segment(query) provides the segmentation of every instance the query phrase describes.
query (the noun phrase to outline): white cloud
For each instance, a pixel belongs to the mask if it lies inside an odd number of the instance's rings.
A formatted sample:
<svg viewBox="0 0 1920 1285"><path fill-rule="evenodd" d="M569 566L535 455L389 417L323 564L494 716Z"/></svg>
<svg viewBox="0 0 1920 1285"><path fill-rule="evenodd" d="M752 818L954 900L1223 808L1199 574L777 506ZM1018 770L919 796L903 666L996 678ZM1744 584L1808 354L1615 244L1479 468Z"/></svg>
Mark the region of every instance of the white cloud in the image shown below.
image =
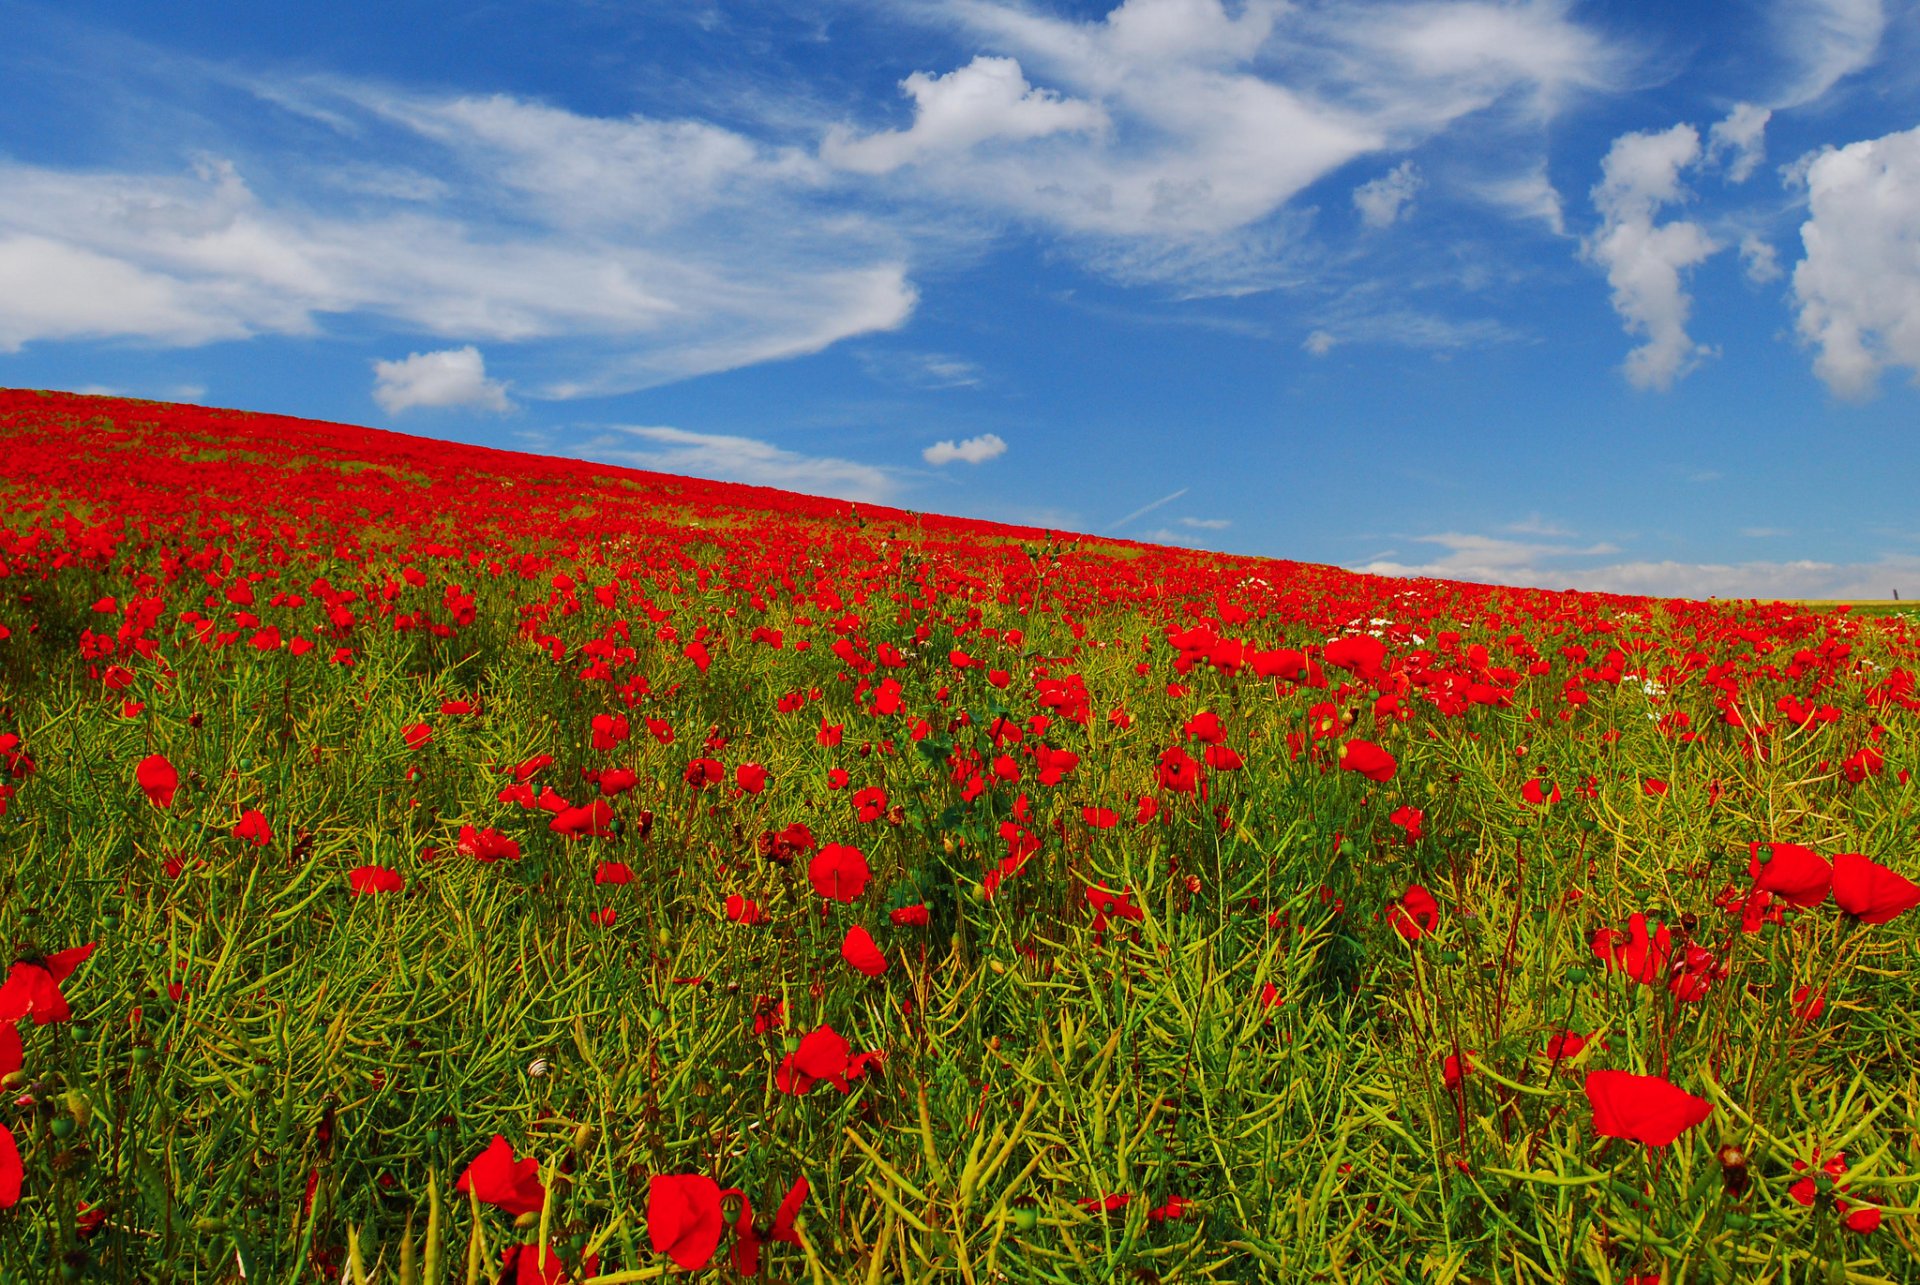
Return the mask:
<svg viewBox="0 0 1920 1285"><path fill-rule="evenodd" d="M1679 179L1682 171L1696 164L1702 155L1698 131L1682 123L1660 133L1629 133L1615 139L1602 163L1602 180L1591 193L1604 222L1583 244L1584 256L1606 270L1615 310L1624 319L1628 333L1646 336L1646 342L1629 352L1623 371L1634 387L1667 390L1712 351L1695 342L1685 330L1692 306L1681 275L1720 248L1697 223L1677 220L1656 226L1654 218L1661 206L1686 200L1689 194Z"/></svg>
<svg viewBox="0 0 1920 1285"><path fill-rule="evenodd" d="M1178 520L1181 526L1204 530L1224 530L1230 528L1232 524L1231 520L1222 518L1199 518L1188 516L1183 516Z"/></svg>
<svg viewBox="0 0 1920 1285"><path fill-rule="evenodd" d="M1562 198L1550 180L1543 165L1525 173L1479 183L1474 190L1480 198L1504 208L1517 217L1542 221L1556 236L1566 233Z"/></svg>
<svg viewBox="0 0 1920 1285"><path fill-rule="evenodd" d="M1378 229L1390 226L1398 220L1410 205L1414 196L1423 185L1423 180L1416 171L1411 160L1401 163L1385 174L1357 187L1353 193L1353 201L1366 227Z"/></svg>
<svg viewBox="0 0 1920 1285"><path fill-rule="evenodd" d="M1869 65L1877 55L1887 22L1883 0L1779 0L1772 13L1780 47L1795 64L1793 73L1773 104L1778 107L1800 106L1820 99L1842 79Z"/></svg>
<svg viewBox="0 0 1920 1285"><path fill-rule="evenodd" d="M940 466L955 462L963 462L976 465L1003 455L1007 449L1007 443L996 434L988 433L956 442L952 440L942 440L926 448L922 453L927 464Z"/></svg>
<svg viewBox="0 0 1920 1285"><path fill-rule="evenodd" d="M1335 335L1324 329L1314 329L1302 343L1302 349L1310 355L1317 358L1326 356L1340 341Z"/></svg>
<svg viewBox="0 0 1920 1285"><path fill-rule="evenodd" d="M1833 392L1846 398L1871 394L1884 367L1901 366L1920 373L1920 128L1824 151L1813 160L1805 172L1810 216L1800 229L1806 255L1793 274L1800 336L1818 349L1813 368Z"/></svg>
<svg viewBox="0 0 1920 1285"><path fill-rule="evenodd" d="M878 380L924 390L944 390L979 387L983 381L983 374L979 366L965 358L943 353L905 350L868 348L855 353L866 374Z"/></svg>
<svg viewBox="0 0 1920 1285"><path fill-rule="evenodd" d="M1763 285L1778 279L1783 275L1774 247L1756 235L1747 233L1739 243L1739 252L1747 279L1754 284Z"/></svg>
<svg viewBox="0 0 1920 1285"><path fill-rule="evenodd" d="M1709 164L1727 158L1727 179L1734 183L1745 182L1764 158L1764 132L1772 114L1771 110L1748 103L1740 103L1723 119L1710 127L1707 157Z"/></svg>
<svg viewBox="0 0 1920 1285"><path fill-rule="evenodd" d="M868 174L885 174L902 166L936 159L992 141L1028 141L1062 133L1082 133L1103 130L1110 120L1099 106L1029 86L1016 59L983 55L943 77L916 71L900 84L916 105L915 120L908 130L883 131L856 138L843 128L831 131L821 146L821 158L833 166Z"/></svg>
<svg viewBox="0 0 1920 1285"><path fill-rule="evenodd" d="M1424 577L1506 585L1685 598L1730 597L1840 599L1884 599L1897 589L1908 599L1920 592L1920 557L1888 555L1875 562L1832 563L1813 560L1689 563L1672 560L1630 560L1596 563L1592 560L1621 551L1606 542L1585 547L1528 543L1462 533L1445 533L1412 538L1445 549L1443 556L1421 564L1378 559L1352 569L1373 575Z"/></svg>
<svg viewBox="0 0 1920 1285"><path fill-rule="evenodd" d="M1021 217L1066 233L1096 269L1125 280L1171 280L1204 293L1271 288L1299 231L1283 217L1301 191L1360 156L1410 149L1473 116L1479 131L1509 120L1544 121L1570 92L1618 82L1628 60L1619 47L1571 18L1561 0L1443 3L1420 0L1335 9L1265 0L1127 0L1100 18L1072 19L1006 0L930 0L930 8L978 37L992 52L946 75L919 72L907 85L920 108L911 129L829 136L823 159L891 173L893 183L952 202ZM938 154L940 164L910 165L909 160Z"/></svg>
<svg viewBox="0 0 1920 1285"><path fill-rule="evenodd" d="M486 378L482 353L473 345L456 349L412 354L401 360L374 362L375 382L372 395L376 403L390 415L414 408L470 408L503 413L513 409L505 384Z"/></svg>
<svg viewBox="0 0 1920 1285"><path fill-rule="evenodd" d="M771 147L704 122L590 117L508 97L434 99L313 81L275 86L275 105L307 114L302 129L341 130L336 156L306 136L283 170L262 170L264 197L228 161L206 158L189 174L72 171L0 161L0 350L39 340L127 337L180 346L265 334L315 334L333 316L369 316L428 336L501 342L571 341L541 395L614 392L816 351L843 338L897 328L915 307L903 237L822 197L823 168L801 151ZM383 147L406 151L433 174L370 171L363 154ZM287 124L267 110L261 129Z"/></svg>
<svg viewBox="0 0 1920 1285"><path fill-rule="evenodd" d="M847 500L884 503L898 493L902 481L893 470L838 458L803 455L761 440L731 435L704 434L666 426L617 426L615 432L623 436L598 437L584 444L583 453L596 460L654 471L765 486ZM647 444L636 449L623 443L632 438Z"/></svg>

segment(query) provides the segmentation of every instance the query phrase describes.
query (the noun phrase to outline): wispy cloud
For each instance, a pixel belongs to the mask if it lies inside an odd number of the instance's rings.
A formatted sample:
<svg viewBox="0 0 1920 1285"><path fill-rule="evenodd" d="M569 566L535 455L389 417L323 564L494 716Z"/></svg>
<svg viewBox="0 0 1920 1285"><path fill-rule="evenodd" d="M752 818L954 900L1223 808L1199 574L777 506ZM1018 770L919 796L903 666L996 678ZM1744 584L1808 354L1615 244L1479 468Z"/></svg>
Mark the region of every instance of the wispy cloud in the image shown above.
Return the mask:
<svg viewBox="0 0 1920 1285"><path fill-rule="evenodd" d="M1609 541L1584 545L1522 541L1468 533L1450 532L1409 538L1441 550L1441 555L1423 563L1378 556L1352 569L1372 574L1423 577L1505 585L1683 598L1732 597L1838 599L1885 599L1898 591L1904 599L1920 593L1920 556L1887 554L1877 560L1847 563L1813 560L1706 562L1618 558L1624 550Z"/></svg>
<svg viewBox="0 0 1920 1285"><path fill-rule="evenodd" d="M1108 532L1116 531L1140 518L1165 506L1189 493L1192 487L1183 487L1171 493L1140 507L1107 527Z"/></svg>
<svg viewBox="0 0 1920 1285"><path fill-rule="evenodd" d="M336 318L363 317L434 338L512 344L571 341L548 361L553 376L525 393L549 397L614 392L816 351L847 337L897 328L916 306L901 236L822 194L822 168L805 151L770 145L703 121L596 117L507 96L449 97L401 92L336 80L284 79L257 89L257 127L303 139L253 162L260 185L229 158L205 155L188 170L79 171L0 160L0 351L35 341L122 337L185 346L260 334L317 335ZM371 166L368 152L403 151L418 163L407 171Z"/></svg>
<svg viewBox="0 0 1920 1285"><path fill-rule="evenodd" d="M897 470L838 458L805 455L759 439L719 434L705 434L668 426L617 426L577 444L578 452L588 458L654 471L766 486L841 499L882 503L896 497L905 481Z"/></svg>

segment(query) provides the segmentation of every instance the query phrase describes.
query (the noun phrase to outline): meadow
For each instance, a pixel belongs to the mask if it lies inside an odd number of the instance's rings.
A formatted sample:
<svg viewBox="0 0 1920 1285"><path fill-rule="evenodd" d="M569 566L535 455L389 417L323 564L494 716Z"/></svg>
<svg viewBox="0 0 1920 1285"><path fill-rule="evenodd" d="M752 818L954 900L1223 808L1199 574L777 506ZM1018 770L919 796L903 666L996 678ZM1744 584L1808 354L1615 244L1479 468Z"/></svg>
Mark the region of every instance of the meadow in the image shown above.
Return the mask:
<svg viewBox="0 0 1920 1285"><path fill-rule="evenodd" d="M1641 599L1406 580L951 519L260 415L66 394L0 391L0 997L0 1281L624 1282L683 1277L787 1281L1896 1282L1920 1277L1913 1185L1919 1168L1914 622L1898 610Z"/></svg>

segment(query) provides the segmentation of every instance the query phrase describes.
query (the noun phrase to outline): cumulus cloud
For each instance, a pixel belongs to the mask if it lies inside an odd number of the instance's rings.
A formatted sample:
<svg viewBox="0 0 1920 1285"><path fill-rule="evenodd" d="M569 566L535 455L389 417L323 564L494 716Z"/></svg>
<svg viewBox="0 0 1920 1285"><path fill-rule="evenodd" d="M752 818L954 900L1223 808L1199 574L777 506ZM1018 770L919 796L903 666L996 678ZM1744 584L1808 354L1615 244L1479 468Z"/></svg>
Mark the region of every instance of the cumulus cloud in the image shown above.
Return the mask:
<svg viewBox="0 0 1920 1285"><path fill-rule="evenodd" d="M1780 278L1784 274L1778 263L1777 253L1772 245L1753 233L1743 236L1739 244L1739 252L1747 280L1756 285L1764 285Z"/></svg>
<svg viewBox="0 0 1920 1285"><path fill-rule="evenodd" d="M413 354L402 360L375 361L374 401L390 415L414 408L470 408L503 413L512 409L505 384L486 378L482 353L473 345L455 349Z"/></svg>
<svg viewBox="0 0 1920 1285"><path fill-rule="evenodd" d="M955 462L963 462L976 465L998 457L1007 451L1007 443L996 434L988 433L959 441L943 440L925 448L921 455L929 465L941 466Z"/></svg>
<svg viewBox="0 0 1920 1285"><path fill-rule="evenodd" d="M1027 141L1055 134L1099 131L1109 124L1105 110L1096 105L1029 86L1016 59L983 55L943 77L917 71L901 82L901 89L916 102L915 120L907 130L883 131L857 137L842 128L831 131L821 146L822 160L841 168L869 174L884 174L902 166L966 150L994 140Z"/></svg>
<svg viewBox="0 0 1920 1285"><path fill-rule="evenodd" d="M1725 159L1727 180L1736 184L1746 181L1764 158L1764 132L1772 114L1771 110L1748 103L1740 103L1723 119L1710 127L1706 159L1711 163Z"/></svg>
<svg viewBox="0 0 1920 1285"><path fill-rule="evenodd" d="M1607 272L1613 307L1625 322L1628 333L1645 336L1646 341L1630 352L1622 371L1635 387L1665 391L1712 351L1696 343L1686 331L1692 303L1682 275L1720 248L1698 224L1680 219L1656 225L1655 217L1664 205L1684 201L1689 194L1681 181L1681 173L1703 157L1698 131L1682 123L1660 133L1629 133L1615 139L1602 163L1602 181L1591 191L1603 225L1583 243L1583 254Z"/></svg>
<svg viewBox="0 0 1920 1285"><path fill-rule="evenodd" d="M1396 222L1409 207L1414 196L1424 183L1410 160L1401 163L1385 174L1357 187L1353 193L1353 201L1365 226L1376 229L1385 228Z"/></svg>
<svg viewBox="0 0 1920 1285"><path fill-rule="evenodd" d="M1474 116L1479 129L1498 121L1546 120L1571 91L1617 83L1629 60L1621 48L1573 19L1559 0L1438 4L1412 0L1330 10L1269 0L1126 0L1101 17L1073 18L1002 0L933 0L933 7L993 50L952 72L921 71L907 81L917 116L909 129L831 133L821 155L829 163L891 176L909 189L1028 219L1067 234L1097 270L1128 280L1169 280L1210 293L1269 287L1292 238L1284 213L1301 191L1360 156L1407 150ZM1402 212L1414 175L1409 171L1366 198L1381 218ZM910 164L937 154L939 165Z"/></svg>
<svg viewBox="0 0 1920 1285"><path fill-rule="evenodd" d="M1806 255L1793 273L1793 290L1798 303L1798 330L1803 340L1817 349L1813 369L1835 394L1853 399L1871 394L1884 368L1898 365L1920 373L1920 128L1821 152L1804 171L1810 216L1800 230Z"/></svg>
<svg viewBox="0 0 1920 1285"><path fill-rule="evenodd" d="M916 306L901 236L822 197L823 167L803 152L768 145L704 122L588 116L505 96L444 98L317 81L275 85L274 106L306 115L297 127L339 132L336 154L305 136L282 170L265 161L258 187L230 162L210 156L183 173L78 171L0 161L0 350L39 340L123 337L181 346L266 334L315 334L336 317L361 316L435 337L513 343L570 340L539 396L609 393L816 351L847 337L898 328ZM406 150L427 173L369 175L364 153L377 147ZM262 111L261 129L287 127L284 115Z"/></svg>
<svg viewBox="0 0 1920 1285"><path fill-rule="evenodd" d="M618 426L611 435L588 441L583 450L592 459L659 472L759 485L846 500L885 503L901 489L901 479L893 470L839 458L804 455L756 438L700 433L668 426ZM644 445L627 445L635 439Z"/></svg>

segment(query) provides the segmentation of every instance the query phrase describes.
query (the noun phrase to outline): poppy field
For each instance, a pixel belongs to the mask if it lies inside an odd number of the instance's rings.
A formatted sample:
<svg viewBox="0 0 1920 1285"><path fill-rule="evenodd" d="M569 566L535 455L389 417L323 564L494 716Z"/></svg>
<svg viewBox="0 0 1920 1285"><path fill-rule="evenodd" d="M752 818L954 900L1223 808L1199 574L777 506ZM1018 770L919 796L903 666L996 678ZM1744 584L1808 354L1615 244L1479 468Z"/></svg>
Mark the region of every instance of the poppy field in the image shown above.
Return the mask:
<svg viewBox="0 0 1920 1285"><path fill-rule="evenodd" d="M0 390L0 1280L620 1283L673 1278L841 1281L1908 1281L1918 1276L1920 821L1914 815L1916 630L1905 615L1746 602L1684 602L1406 580L974 522L261 415L67 394Z"/></svg>

